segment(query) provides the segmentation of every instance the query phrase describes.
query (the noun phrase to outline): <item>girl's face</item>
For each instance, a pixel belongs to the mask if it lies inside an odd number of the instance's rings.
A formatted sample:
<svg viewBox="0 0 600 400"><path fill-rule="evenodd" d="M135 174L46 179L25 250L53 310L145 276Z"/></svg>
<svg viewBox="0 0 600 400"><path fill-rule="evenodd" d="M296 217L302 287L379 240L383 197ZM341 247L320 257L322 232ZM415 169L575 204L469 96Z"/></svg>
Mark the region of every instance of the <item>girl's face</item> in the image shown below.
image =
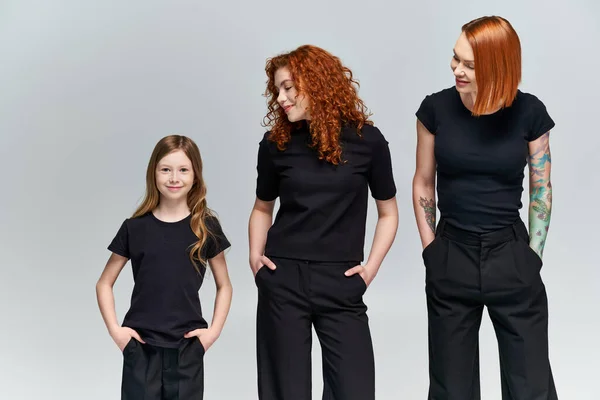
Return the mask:
<svg viewBox="0 0 600 400"><path fill-rule="evenodd" d="M283 67L276 70L274 77L276 89L278 93L277 101L286 114L290 122L295 122L303 120L310 120L309 101L308 97L303 94L299 94L292 78L289 70L287 67Z"/></svg>
<svg viewBox="0 0 600 400"><path fill-rule="evenodd" d="M451 69L453 70L456 81L456 88L458 92L465 94L474 94L477 92L477 88L475 74L474 54L471 46L466 36L463 31L458 39L454 48L454 54L451 63Z"/></svg>
<svg viewBox="0 0 600 400"><path fill-rule="evenodd" d="M191 189L194 183L194 174L191 161L182 150L176 150L163 157L158 163L155 175L156 184L162 198L172 201L180 200L187 201L187 195Z"/></svg>

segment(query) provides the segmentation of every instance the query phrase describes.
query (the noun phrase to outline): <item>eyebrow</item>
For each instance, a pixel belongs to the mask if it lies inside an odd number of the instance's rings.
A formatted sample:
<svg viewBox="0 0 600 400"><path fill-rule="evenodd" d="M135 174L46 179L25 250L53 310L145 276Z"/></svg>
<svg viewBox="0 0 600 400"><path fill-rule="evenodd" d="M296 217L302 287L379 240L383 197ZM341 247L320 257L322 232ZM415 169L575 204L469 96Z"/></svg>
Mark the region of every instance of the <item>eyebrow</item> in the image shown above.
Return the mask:
<svg viewBox="0 0 600 400"><path fill-rule="evenodd" d="M466 63L474 63L474 60L462 60ZM453 50L454 56L457 58L461 58L457 56L459 55L457 55L455 50Z"/></svg>
<svg viewBox="0 0 600 400"><path fill-rule="evenodd" d="M169 164L163 163L161 163L157 166L162 167L173 167ZM189 168L190 168L190 165L186 164L183 164L178 167L180 168L184 168L182 167Z"/></svg>
<svg viewBox="0 0 600 400"><path fill-rule="evenodd" d="M278 87L280 87L286 83L287 82L292 82L293 84L293 80L291 79L286 79L284 80L280 83Z"/></svg>

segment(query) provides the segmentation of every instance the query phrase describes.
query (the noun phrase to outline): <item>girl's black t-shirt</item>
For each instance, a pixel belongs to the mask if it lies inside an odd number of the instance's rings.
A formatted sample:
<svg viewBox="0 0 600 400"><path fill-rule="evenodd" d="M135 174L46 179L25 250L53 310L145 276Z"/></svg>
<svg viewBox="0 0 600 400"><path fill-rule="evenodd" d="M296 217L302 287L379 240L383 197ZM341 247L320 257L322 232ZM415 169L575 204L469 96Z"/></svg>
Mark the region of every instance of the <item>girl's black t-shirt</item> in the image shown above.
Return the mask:
<svg viewBox="0 0 600 400"><path fill-rule="evenodd" d="M361 262L364 257L363 252L369 188L374 199L386 200L395 196L396 192L388 143L378 128L371 125L365 125L358 136L356 127L346 126L341 130L342 162L337 166L319 159L317 151L309 146L310 138L308 127L305 123L302 128L293 132L285 150L278 150L275 143L267 139L268 131L260 143L258 152L256 196L263 201L271 201L279 197L280 205L274 222L269 230L264 255L286 258L315 261L350 261Z"/></svg>
<svg viewBox="0 0 600 400"><path fill-rule="evenodd" d="M205 267L197 262L200 273L196 270L189 257L191 247L198 241L190 226L191 215L178 222L165 222L158 219L150 212L142 216L125 220L108 248L111 252L130 259L132 265L134 284L130 307L121 325L135 329L146 343L161 347L178 347L186 332L196 329L207 328L208 324L203 317L198 293L203 281ZM209 217L205 223L211 232L202 251L203 258L207 260L214 257L229 247L230 243L224 234L217 217Z"/></svg>
<svg viewBox="0 0 600 400"><path fill-rule="evenodd" d="M435 157L437 165L437 180L438 208L446 223L472 232L481 233L495 230L513 224L519 217L519 211L522 206L521 198L523 190L524 170L529 155L528 144L553 128L555 124L549 115L544 104L534 95L519 91L513 104L493 114L476 117L465 107L456 88L452 87L425 97L415 115L435 137Z"/></svg>

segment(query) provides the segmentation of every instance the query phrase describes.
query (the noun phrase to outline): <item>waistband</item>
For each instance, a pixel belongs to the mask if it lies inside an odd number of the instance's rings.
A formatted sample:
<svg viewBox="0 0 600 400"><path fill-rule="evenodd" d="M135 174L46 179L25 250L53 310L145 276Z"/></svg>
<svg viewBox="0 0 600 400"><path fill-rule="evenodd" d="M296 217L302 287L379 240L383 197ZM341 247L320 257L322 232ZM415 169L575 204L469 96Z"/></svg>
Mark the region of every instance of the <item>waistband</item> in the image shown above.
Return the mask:
<svg viewBox="0 0 600 400"><path fill-rule="evenodd" d="M451 240L469 245L474 245L491 246L511 240L521 238L528 242L529 236L526 226L520 218L516 220L513 224L494 231L482 233L477 233L461 229L446 223L446 221L442 218L439 223L436 230L436 236L441 236Z"/></svg>

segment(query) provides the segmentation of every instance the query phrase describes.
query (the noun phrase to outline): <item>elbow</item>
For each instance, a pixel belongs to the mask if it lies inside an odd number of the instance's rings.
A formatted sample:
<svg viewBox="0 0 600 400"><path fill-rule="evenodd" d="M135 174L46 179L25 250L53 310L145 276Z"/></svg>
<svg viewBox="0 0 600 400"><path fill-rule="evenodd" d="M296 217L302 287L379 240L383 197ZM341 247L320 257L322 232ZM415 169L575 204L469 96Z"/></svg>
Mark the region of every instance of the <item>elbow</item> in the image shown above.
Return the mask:
<svg viewBox="0 0 600 400"><path fill-rule="evenodd" d="M229 297L232 297L233 289L233 287L230 280L227 281L218 285L216 289L218 294L222 293L225 294Z"/></svg>
<svg viewBox="0 0 600 400"><path fill-rule="evenodd" d="M420 175L415 175L412 182L413 192L431 191L435 189L435 177L424 177Z"/></svg>

